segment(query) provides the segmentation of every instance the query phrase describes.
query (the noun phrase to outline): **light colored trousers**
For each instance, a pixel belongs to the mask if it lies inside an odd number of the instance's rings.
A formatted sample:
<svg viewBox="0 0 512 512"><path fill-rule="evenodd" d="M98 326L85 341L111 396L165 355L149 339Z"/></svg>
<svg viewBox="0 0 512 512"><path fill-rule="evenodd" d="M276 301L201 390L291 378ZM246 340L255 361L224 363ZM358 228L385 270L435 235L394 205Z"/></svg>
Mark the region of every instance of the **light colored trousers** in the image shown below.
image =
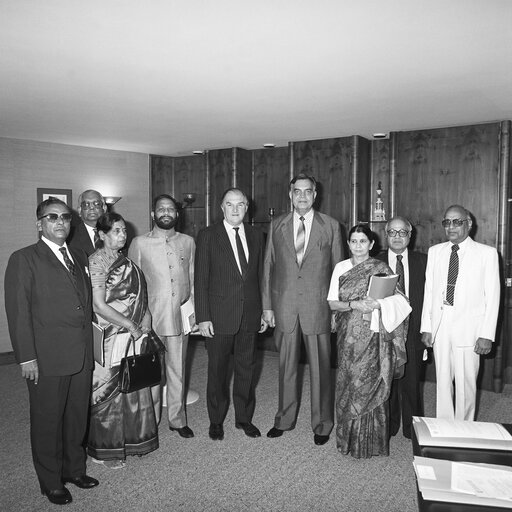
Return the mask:
<svg viewBox="0 0 512 512"><path fill-rule="evenodd" d="M476 384L480 361L480 356L474 352L474 346L457 346L461 341L457 333L452 330L454 309L450 307L444 306L443 317L433 347L436 370L436 417L446 419L468 420L472 421L475 417L476 395ZM454 405L454 382L455 384L455 408Z"/></svg>
<svg viewBox="0 0 512 512"><path fill-rule="evenodd" d="M189 336L180 335L176 336L159 336L166 348L165 359L166 387L166 391L167 411L169 426L175 428L180 428L186 426L187 422L185 402L186 397L185 388L185 373L186 359ZM152 387L152 393L157 423L160 422L162 406L162 387L160 385Z"/></svg>

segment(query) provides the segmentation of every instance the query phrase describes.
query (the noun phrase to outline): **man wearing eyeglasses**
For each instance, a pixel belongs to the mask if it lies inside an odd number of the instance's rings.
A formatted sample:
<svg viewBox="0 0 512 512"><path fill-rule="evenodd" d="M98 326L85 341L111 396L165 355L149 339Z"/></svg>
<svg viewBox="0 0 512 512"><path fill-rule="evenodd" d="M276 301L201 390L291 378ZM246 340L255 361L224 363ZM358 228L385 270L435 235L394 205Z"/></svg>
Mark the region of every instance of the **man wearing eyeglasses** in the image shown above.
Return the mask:
<svg viewBox="0 0 512 512"><path fill-rule="evenodd" d="M421 341L420 330L420 324L423 300L427 256L422 253L410 250L409 246L411 239L412 225L405 217L395 216L386 223L386 233L388 245L388 250L378 255L377 258L387 263L393 271L399 275L399 286L401 290L409 299L412 311L409 317L409 323L406 344L407 359L404 376L393 381L389 400L390 408L390 437L398 433L401 420L403 435L407 438L411 439L412 416L422 416L422 407L420 389L419 385L423 362L422 358L424 347Z"/></svg>
<svg viewBox="0 0 512 512"><path fill-rule="evenodd" d="M429 248L421 326L422 340L427 347L433 347L436 366L437 396L437 417L446 419L475 420L476 383L481 355L490 353L495 335L500 297L500 283L497 251L493 248L473 241L469 236L472 226L472 220L468 211L460 205L453 205L447 209L442 223L448 241ZM455 382L455 409L453 402Z"/></svg>
<svg viewBox="0 0 512 512"><path fill-rule="evenodd" d="M70 230L71 213L67 205L58 199L48 198L37 207L37 228L42 236L37 243L17 251L10 256L5 275L5 303L10 336L17 361L20 365L22 377L26 379L29 393L32 454L42 494L53 503L63 505L72 501L72 496L63 484L70 483L84 489L95 487L99 481L86 475L86 458L83 443L86 432L93 365L91 320L92 316L91 293L85 253L67 247L66 240Z"/></svg>
<svg viewBox="0 0 512 512"><path fill-rule="evenodd" d="M70 234L68 244L73 248L79 248L85 251L88 257L98 248L99 238L96 228L96 223L100 216L108 210L101 194L95 190L86 190L78 197L78 212L82 221L76 226L74 226Z"/></svg>

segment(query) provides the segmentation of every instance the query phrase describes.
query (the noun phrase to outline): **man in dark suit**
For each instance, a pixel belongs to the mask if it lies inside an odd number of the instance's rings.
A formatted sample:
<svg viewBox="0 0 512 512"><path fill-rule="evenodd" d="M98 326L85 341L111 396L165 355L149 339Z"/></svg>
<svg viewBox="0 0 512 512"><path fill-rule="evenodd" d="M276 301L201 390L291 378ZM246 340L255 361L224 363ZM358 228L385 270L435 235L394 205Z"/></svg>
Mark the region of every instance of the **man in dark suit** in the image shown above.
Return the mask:
<svg viewBox="0 0 512 512"><path fill-rule="evenodd" d="M421 341L420 328L423 301L427 256L422 253L408 250L412 232L412 224L405 218L397 216L389 220L386 225L386 233L388 244L388 250L378 255L377 258L387 263L393 271L401 276L399 285L405 294L409 298L412 311L409 317L409 323L406 344L407 362L405 366L405 373L402 378L393 380L389 401L390 407L390 436L395 436L399 432L401 418L403 435L407 438L411 439L412 416L423 416L423 410L420 392L420 379L423 363L423 352L425 348Z"/></svg>
<svg viewBox="0 0 512 512"><path fill-rule="evenodd" d="M263 293L264 320L275 329L274 340L280 355L279 378L279 404L273 428L266 435L272 438L281 436L284 431L294 429L297 417L299 401L298 388L298 369L302 336L304 340L309 363L311 387L311 422L315 445L323 445L328 441L333 425L334 404L333 406L330 360L331 313L327 300L328 291L333 268L341 260L342 252L340 222L313 209L316 193L316 180L312 177L300 174L291 180L289 194L293 204L293 212L282 215L273 221L267 241L264 264Z"/></svg>
<svg viewBox="0 0 512 512"><path fill-rule="evenodd" d="M66 204L51 197L36 207L37 227L43 236L37 243L15 252L10 257L5 276L5 303L10 335L16 358L21 367L21 374L27 381L29 393L32 455L41 490L53 504L66 504L73 500L64 483L71 483L81 488L90 488L98 485L98 481L86 475L86 457L83 445L87 424L93 363L91 321L92 317L91 294L85 253L68 248L65 242L70 230L71 213Z"/></svg>
<svg viewBox="0 0 512 512"><path fill-rule="evenodd" d="M196 321L200 332L205 337L208 356L207 405L210 422L209 435L212 440L222 440L224 436L223 423L229 406L229 379L228 368L231 352L234 357L234 373L233 396L236 428L243 429L248 437L260 437L260 431L251 423L255 407L254 376L256 353L256 333L265 331L266 325L261 319L262 312L260 286L263 252L263 234L251 226L242 224L248 208L248 198L240 189L230 188L224 194L221 201L224 220L201 231L198 236L196 249L194 279Z"/></svg>
<svg viewBox="0 0 512 512"><path fill-rule="evenodd" d="M86 190L78 197L78 212L82 221L77 226L73 226L68 241L70 247L74 249L83 249L89 257L96 249L100 240L96 228L96 223L99 217L108 210L103 197L100 193L94 190Z"/></svg>

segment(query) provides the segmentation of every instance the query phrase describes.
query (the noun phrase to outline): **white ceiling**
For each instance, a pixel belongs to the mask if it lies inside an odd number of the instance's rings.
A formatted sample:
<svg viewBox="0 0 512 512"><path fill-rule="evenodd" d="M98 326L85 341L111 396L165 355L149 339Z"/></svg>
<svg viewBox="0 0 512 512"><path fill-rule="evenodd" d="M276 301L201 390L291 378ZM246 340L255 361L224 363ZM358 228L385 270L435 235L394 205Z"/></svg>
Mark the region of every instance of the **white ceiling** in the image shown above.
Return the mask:
<svg viewBox="0 0 512 512"><path fill-rule="evenodd" d="M512 119L512 0L251 0L0 0L0 136L167 155L187 154L193 150L238 146L252 150L270 142L282 147L289 141L394 131L447 126Z"/></svg>

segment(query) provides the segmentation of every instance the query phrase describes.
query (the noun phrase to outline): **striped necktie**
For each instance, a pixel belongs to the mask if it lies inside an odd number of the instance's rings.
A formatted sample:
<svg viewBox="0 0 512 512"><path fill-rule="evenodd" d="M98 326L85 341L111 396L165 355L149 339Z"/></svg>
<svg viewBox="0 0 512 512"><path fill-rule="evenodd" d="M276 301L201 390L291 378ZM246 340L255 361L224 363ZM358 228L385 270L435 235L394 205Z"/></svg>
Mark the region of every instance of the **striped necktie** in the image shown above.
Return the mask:
<svg viewBox="0 0 512 512"><path fill-rule="evenodd" d="M398 278L398 290L402 292L405 296L405 279L404 268L402 260L403 256L401 255L397 255L396 258L396 273L399 277Z"/></svg>
<svg viewBox="0 0 512 512"><path fill-rule="evenodd" d="M60 247L59 250L60 251L62 255L67 268L70 273L73 280L75 281L76 279L76 271L74 263L72 262L67 253L67 251L65 247Z"/></svg>
<svg viewBox="0 0 512 512"><path fill-rule="evenodd" d="M242 243L239 233L239 227L234 227L235 233L235 238L238 255L241 271L242 276L247 272L248 264L244 249Z"/></svg>
<svg viewBox="0 0 512 512"><path fill-rule="evenodd" d="M305 231L304 216L299 216L300 222L298 229L295 246L296 252L297 262L300 268L304 256L305 244Z"/></svg>
<svg viewBox="0 0 512 512"><path fill-rule="evenodd" d="M455 287L458 275L459 267L459 260L457 252L459 249L459 245L453 244L451 248L452 252L450 256L448 272L446 294L446 303L450 305L454 305L454 295Z"/></svg>
<svg viewBox="0 0 512 512"><path fill-rule="evenodd" d="M101 240L98 234L98 232L97 228L93 228L94 236L94 245L95 249L96 249L100 248L101 244Z"/></svg>

